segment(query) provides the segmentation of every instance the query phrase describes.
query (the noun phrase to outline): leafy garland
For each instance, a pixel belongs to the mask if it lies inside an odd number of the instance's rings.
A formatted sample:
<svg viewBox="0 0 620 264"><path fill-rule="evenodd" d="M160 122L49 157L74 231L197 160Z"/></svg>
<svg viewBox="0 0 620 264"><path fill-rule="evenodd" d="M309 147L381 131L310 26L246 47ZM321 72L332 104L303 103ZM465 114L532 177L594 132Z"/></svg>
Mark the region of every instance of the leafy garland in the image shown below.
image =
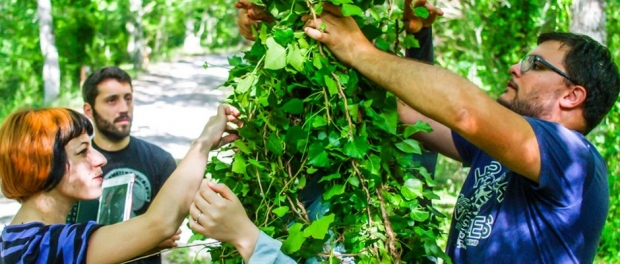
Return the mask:
<svg viewBox="0 0 620 264"><path fill-rule="evenodd" d="M325 261L338 260L331 249L337 246L346 248L346 256L353 257L357 263L395 262L422 262L431 257L448 259L436 242L440 232L436 219L443 216L431 206L420 205L419 199L433 200L438 198L429 187L435 184L426 170L413 162L413 155L422 151L418 142L408 138L414 133L431 129L424 123L406 126L399 123L396 97L339 62L327 49L304 34L302 16L316 17L322 13L323 0L254 0L256 4L265 6L277 23L262 23L255 43L243 58L235 57L228 59L232 67L226 84L235 88L228 100L243 112L245 123L238 131L241 138L229 148L235 151L231 164L215 156L206 168L212 177L229 186L240 198L253 222L267 234L283 241L282 251L297 260L319 256ZM354 16L366 35L380 49L390 52L418 44L414 37L404 35L402 28L402 11L392 2L365 0L330 0L333 4L342 6L343 15ZM319 177L325 188L322 197L330 211L314 222L301 202L300 193L311 177ZM237 263L242 259L231 245L211 249L213 262Z"/></svg>

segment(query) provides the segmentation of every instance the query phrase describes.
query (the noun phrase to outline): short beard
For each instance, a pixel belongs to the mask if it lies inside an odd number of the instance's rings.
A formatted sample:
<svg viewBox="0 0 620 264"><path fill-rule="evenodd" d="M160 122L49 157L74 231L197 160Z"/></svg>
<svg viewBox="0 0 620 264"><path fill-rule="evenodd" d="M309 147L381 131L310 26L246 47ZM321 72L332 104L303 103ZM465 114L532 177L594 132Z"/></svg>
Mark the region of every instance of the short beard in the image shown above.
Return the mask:
<svg viewBox="0 0 620 264"><path fill-rule="evenodd" d="M498 103L507 108L520 115L525 116L537 118L541 118L546 115L547 111L543 105L539 104L535 104L529 103L524 100L519 100L519 98L515 98L511 101L507 101L500 98L496 99ZM533 101L532 99L528 101Z"/></svg>
<svg viewBox="0 0 620 264"><path fill-rule="evenodd" d="M122 131L115 127L114 124L108 121L103 118L93 109L93 114L95 126L100 133L108 139L113 142L119 142L128 137L130 133L132 121L131 123L131 117L127 116L129 120L129 125L127 131Z"/></svg>

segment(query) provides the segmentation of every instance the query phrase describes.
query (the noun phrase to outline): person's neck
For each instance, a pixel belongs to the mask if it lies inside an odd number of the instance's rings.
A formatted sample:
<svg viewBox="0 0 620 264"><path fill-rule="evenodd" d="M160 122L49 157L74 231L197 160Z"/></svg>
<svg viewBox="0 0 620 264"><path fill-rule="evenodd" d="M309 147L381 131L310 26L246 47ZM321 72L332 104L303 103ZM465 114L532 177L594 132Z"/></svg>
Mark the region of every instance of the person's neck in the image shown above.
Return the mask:
<svg viewBox="0 0 620 264"><path fill-rule="evenodd" d="M72 207L76 201L68 200L54 194L54 189L50 192L41 192L23 201L21 207L13 219L10 225L17 224L22 224L32 222L40 222L46 225L49 225L62 223L66 223L66 219Z"/></svg>
<svg viewBox="0 0 620 264"><path fill-rule="evenodd" d="M123 139L119 141L115 141L111 140L100 133L96 133L93 139L93 141L100 149L111 152L122 150L128 146L130 142L130 136L128 136Z"/></svg>

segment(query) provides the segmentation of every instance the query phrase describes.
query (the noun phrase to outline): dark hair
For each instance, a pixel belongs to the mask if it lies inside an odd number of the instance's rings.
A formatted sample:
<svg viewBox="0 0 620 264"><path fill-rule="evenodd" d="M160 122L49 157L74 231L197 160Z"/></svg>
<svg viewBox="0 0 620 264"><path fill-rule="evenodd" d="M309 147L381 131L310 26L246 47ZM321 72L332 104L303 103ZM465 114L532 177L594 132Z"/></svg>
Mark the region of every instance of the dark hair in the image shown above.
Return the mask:
<svg viewBox="0 0 620 264"><path fill-rule="evenodd" d="M94 107L95 99L99 92L97 86L102 82L109 79L113 79L119 82L124 83L128 83L133 90L131 78L128 73L121 69L115 66L111 66L100 69L88 76L82 86L82 94L84 102L89 104Z"/></svg>
<svg viewBox="0 0 620 264"><path fill-rule="evenodd" d="M563 47L568 47L569 49L565 56L563 63L566 69L567 74L576 82L575 84L583 86L587 92L584 107L583 115L586 122L586 127L585 134L587 134L601 122L604 117L610 110L614 104L618 96L620 85L620 74L617 66L613 61L610 51L602 45L588 36L579 34L558 32L552 32L550 33L544 33L539 36L537 43L540 44L547 41L557 41L561 43Z"/></svg>
<svg viewBox="0 0 620 264"><path fill-rule="evenodd" d="M93 133L93 127L87 117L73 110L65 108L46 108L37 110L31 109L20 110L9 115L0 128L0 176L2 187L2 191L7 198L23 201L35 194L42 191L50 191L60 183L66 172L68 162L65 147L69 141L86 132L90 137Z"/></svg>

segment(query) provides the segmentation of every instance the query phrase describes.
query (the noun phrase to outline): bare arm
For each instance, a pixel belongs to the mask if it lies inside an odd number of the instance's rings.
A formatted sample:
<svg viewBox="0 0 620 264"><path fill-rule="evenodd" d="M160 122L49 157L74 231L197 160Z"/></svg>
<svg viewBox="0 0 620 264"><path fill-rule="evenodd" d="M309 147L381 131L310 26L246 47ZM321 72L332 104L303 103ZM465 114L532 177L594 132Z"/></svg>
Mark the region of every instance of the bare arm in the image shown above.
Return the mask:
<svg viewBox="0 0 620 264"><path fill-rule="evenodd" d="M444 69L397 57L378 50L366 39L353 19L341 17L339 8L326 4L320 21L310 21L306 33L311 37L325 43L340 60L356 69L379 85L391 91L405 103L422 114L453 130L512 170L534 181L538 182L540 169L540 155L537 141L533 130L527 121L519 115L498 104L472 83L461 77ZM324 21L327 25L325 33L314 29Z"/></svg>
<svg viewBox="0 0 620 264"><path fill-rule="evenodd" d="M188 152L176 169L165 183L145 214L136 217L124 222L102 227L93 233L89 241L87 256L87 263L118 263L140 255L154 248L160 243L174 235L180 225L189 212L189 208L203 178L209 151L233 140L238 136L233 134L222 137L222 133L227 129L227 122L239 122L236 117L240 115L238 110L228 105L223 105L218 108L218 114L211 118L205 127L201 135L191 146Z"/></svg>

